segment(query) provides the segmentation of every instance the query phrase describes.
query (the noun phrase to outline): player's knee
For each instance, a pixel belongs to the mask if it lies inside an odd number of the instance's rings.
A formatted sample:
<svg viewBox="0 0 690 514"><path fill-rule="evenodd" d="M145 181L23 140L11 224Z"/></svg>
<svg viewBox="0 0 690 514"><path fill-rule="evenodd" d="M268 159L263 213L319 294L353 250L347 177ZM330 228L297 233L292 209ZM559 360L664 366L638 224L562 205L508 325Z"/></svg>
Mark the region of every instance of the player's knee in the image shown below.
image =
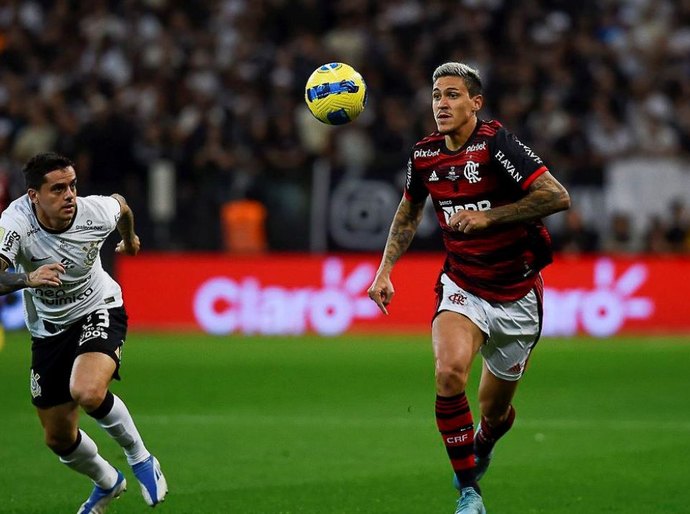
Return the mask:
<svg viewBox="0 0 690 514"><path fill-rule="evenodd" d="M436 385L437 393L442 396L453 396L459 394L465 390L469 371L459 366L447 365L449 366L439 365L436 370Z"/></svg>
<svg viewBox="0 0 690 514"><path fill-rule="evenodd" d="M73 385L70 390L72 398L87 412L91 412L97 409L102 404L108 390L95 385L89 384L82 384L80 385Z"/></svg>

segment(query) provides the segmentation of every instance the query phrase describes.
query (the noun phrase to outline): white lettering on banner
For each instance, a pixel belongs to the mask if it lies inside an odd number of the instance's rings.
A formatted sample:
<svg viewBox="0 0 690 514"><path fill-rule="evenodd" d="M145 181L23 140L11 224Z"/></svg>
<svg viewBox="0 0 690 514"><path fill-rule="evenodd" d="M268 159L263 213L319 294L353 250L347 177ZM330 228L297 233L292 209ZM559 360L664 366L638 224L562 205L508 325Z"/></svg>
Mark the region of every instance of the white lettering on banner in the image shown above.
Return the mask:
<svg viewBox="0 0 690 514"><path fill-rule="evenodd" d="M600 259L595 263L594 272L595 290L571 289L557 290L545 287L544 298L544 316L543 335L548 336L572 336L577 334L580 327L588 334L599 337L606 337L618 332L627 319L649 319L653 313L655 308L652 298L632 296L644 284L648 277L648 268L643 264L632 264L616 281L614 263L608 259Z"/></svg>
<svg viewBox="0 0 690 514"><path fill-rule="evenodd" d="M375 274L375 266L365 263L359 265L346 277L341 259L326 259L323 266L321 290L310 287L290 289L273 285L263 287L255 277L247 277L239 281L224 277L214 277L201 284L194 297L194 312L197 322L207 332L220 335L234 332L268 334L302 334L309 328L322 335L335 335L345 332L355 319L366 319L375 317L381 313L365 293Z"/></svg>

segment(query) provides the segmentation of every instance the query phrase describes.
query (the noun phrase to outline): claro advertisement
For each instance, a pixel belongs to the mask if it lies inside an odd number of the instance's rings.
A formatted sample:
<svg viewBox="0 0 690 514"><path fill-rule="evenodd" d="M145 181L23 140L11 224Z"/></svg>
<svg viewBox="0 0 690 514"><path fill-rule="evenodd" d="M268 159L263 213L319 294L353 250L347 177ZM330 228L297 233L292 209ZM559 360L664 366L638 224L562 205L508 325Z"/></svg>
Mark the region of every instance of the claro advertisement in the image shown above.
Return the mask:
<svg viewBox="0 0 690 514"><path fill-rule="evenodd" d="M308 333L330 336L351 332L428 332L435 304L433 289L444 255L407 253L396 266L392 278L396 293L386 317L365 294L378 266L379 256L364 254L317 256L313 255L273 254L255 256L171 254L141 254L134 258L121 257L117 262L116 275L123 288L132 329L199 330L218 335L233 334L290 335ZM582 334L604 337L620 333L673 333L690 332L690 258L650 257L620 258L598 257L558 259L543 272L545 283L544 336L567 336Z"/></svg>

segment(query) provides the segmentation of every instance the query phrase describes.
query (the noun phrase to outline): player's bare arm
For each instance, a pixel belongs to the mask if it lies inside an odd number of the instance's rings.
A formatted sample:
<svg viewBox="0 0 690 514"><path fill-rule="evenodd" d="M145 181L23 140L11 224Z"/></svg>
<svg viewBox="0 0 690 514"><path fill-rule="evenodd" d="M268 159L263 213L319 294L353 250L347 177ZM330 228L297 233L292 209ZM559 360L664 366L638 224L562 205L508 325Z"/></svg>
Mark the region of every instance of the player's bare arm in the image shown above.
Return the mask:
<svg viewBox="0 0 690 514"><path fill-rule="evenodd" d="M116 247L116 252L134 256L137 254L140 248L140 241L134 230L134 216L133 212L122 195L116 194L110 195L119 202L121 207L121 214L117 224L117 228L122 240Z"/></svg>
<svg viewBox="0 0 690 514"><path fill-rule="evenodd" d="M542 218L570 207L570 198L566 189L548 171L541 175L530 185L528 194L517 202L484 211L478 211L462 210L452 215L449 220L449 226L460 232L471 233L483 230L495 224L502 224L533 220Z"/></svg>
<svg viewBox="0 0 690 514"><path fill-rule="evenodd" d="M368 295L378 306L384 314L388 314L387 307L394 295L394 288L390 279L390 274L395 263L408 249L413 239L423 214L424 203L413 203L403 198L398 207L390 228L382 260L374 280L368 291Z"/></svg>
<svg viewBox="0 0 690 514"><path fill-rule="evenodd" d="M0 295L4 295L28 287L58 287L62 285L59 275L65 272L64 267L61 263L53 263L44 265L32 272L28 273L17 273L7 272L8 264L4 260L0 259Z"/></svg>

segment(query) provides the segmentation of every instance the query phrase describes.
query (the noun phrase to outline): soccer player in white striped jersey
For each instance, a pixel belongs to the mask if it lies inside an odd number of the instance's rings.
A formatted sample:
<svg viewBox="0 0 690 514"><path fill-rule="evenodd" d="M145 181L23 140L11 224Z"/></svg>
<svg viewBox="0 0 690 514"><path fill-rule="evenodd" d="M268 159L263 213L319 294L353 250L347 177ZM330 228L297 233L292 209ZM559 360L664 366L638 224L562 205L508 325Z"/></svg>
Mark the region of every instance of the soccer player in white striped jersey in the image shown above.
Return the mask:
<svg viewBox="0 0 690 514"><path fill-rule="evenodd" d="M134 214L121 195L78 197L77 178L73 163L69 159L54 153L41 153L29 160L24 168L27 193L11 203L0 217L0 295L22 289L26 323L32 338L31 396L44 430L46 444L66 466L90 478L94 484L91 494L78 510L78 514L100 514L127 488L124 474L100 456L96 444L78 425L80 407L92 417L121 447L140 485L146 503L152 507L164 500L168 487L157 460L147 449L126 406L121 399L108 390L112 378L119 379L121 349L126 337L127 319L120 287L101 266L100 249L111 232L117 230L122 239L115 251L128 255L136 255L141 246L134 229Z"/></svg>

